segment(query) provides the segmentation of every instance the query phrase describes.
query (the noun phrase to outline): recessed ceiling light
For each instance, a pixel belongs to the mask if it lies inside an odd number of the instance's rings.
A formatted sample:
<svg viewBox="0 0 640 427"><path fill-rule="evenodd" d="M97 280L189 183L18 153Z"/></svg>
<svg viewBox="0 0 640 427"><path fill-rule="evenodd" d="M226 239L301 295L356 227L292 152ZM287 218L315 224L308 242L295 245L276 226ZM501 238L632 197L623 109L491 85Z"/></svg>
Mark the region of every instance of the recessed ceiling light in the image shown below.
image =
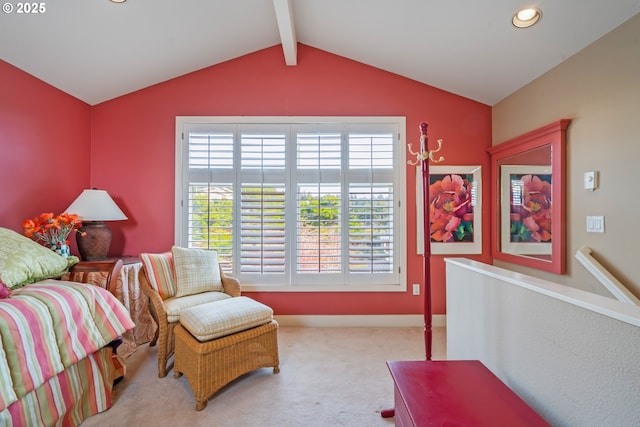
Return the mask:
<svg viewBox="0 0 640 427"><path fill-rule="evenodd" d="M541 10L534 8L527 8L519 11L513 16L512 22L515 27L520 28L527 28L533 25L540 20L541 16Z"/></svg>
<svg viewBox="0 0 640 427"><path fill-rule="evenodd" d="M111 2L118 3L123 3L127 0L110 0Z"/></svg>

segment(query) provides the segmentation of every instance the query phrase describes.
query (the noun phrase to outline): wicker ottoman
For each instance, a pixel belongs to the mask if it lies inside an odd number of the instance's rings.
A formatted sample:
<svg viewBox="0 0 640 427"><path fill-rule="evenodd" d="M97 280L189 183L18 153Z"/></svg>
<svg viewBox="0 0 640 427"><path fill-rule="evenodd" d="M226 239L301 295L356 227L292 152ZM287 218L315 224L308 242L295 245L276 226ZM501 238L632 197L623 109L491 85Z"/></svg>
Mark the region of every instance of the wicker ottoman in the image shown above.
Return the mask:
<svg viewBox="0 0 640 427"><path fill-rule="evenodd" d="M272 366L274 374L279 372L279 361L277 341L278 323L271 316L265 317L264 308L272 309L246 297L237 297L201 305L193 313L188 310L181 314L180 324L175 327L174 377L179 377L184 374L193 390L196 401L196 410L205 409L208 400L220 389L238 377L255 369ZM262 315L254 316L245 313L262 310Z"/></svg>

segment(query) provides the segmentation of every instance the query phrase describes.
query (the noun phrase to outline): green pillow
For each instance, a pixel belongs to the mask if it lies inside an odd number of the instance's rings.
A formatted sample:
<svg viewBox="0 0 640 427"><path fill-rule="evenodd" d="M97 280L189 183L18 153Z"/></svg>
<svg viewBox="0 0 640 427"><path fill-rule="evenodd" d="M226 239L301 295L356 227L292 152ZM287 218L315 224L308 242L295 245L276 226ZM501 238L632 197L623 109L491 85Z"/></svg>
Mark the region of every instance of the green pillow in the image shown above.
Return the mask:
<svg viewBox="0 0 640 427"><path fill-rule="evenodd" d="M70 267L79 261L77 257L73 256L66 258L22 235L12 230L0 227L0 278L10 290L45 279L62 277Z"/></svg>

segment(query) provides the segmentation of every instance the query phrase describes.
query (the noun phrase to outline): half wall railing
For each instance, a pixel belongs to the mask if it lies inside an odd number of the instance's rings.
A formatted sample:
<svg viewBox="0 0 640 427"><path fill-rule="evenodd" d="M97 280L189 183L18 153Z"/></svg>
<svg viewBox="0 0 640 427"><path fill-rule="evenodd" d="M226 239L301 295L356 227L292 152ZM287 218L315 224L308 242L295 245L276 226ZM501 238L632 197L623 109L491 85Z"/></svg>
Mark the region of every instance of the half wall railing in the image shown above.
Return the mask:
<svg viewBox="0 0 640 427"><path fill-rule="evenodd" d="M591 248L584 246L576 252L575 257L602 285L609 290L614 297L620 301L640 306L640 300L633 294L612 274L591 255Z"/></svg>

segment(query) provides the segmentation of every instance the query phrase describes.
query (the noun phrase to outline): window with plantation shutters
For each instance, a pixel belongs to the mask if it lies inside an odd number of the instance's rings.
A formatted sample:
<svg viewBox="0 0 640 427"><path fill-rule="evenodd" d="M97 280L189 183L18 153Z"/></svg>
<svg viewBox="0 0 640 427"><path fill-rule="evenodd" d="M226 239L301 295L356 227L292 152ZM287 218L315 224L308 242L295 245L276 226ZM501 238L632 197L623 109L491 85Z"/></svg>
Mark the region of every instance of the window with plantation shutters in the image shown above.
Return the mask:
<svg viewBox="0 0 640 427"><path fill-rule="evenodd" d="M276 117L268 118L178 117L177 122L176 199L176 244L217 251L224 270L241 281L245 289L328 291L351 290L404 290L405 217L403 201L405 195L404 118L314 118Z"/></svg>

